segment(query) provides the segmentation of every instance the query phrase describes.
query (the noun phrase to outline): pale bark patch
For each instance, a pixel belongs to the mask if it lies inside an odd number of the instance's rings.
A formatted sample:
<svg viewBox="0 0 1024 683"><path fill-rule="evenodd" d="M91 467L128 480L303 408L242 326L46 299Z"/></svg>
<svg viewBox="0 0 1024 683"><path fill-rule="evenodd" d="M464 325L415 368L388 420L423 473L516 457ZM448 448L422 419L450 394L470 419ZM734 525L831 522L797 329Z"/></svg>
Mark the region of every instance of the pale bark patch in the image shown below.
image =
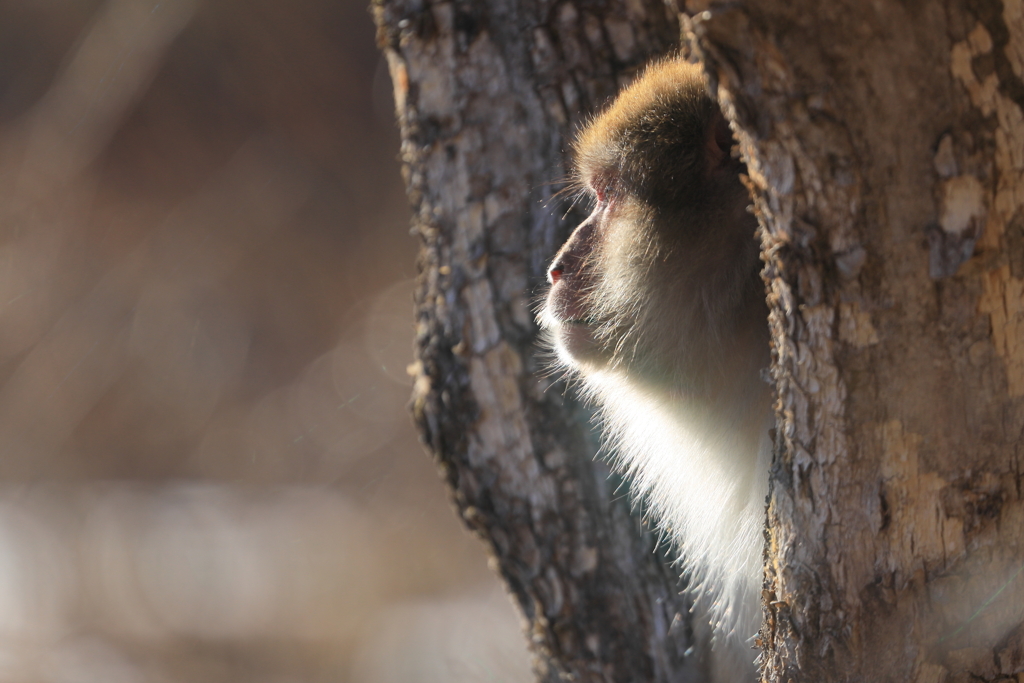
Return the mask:
<svg viewBox="0 0 1024 683"><path fill-rule="evenodd" d="M973 58L990 52L993 48L991 37L982 25L978 24L966 39L953 46L951 68L953 74L968 91L972 104L986 116L995 115L1000 125L995 134L996 149L994 157L999 179L983 235L978 245L980 250L999 250L1000 241L1024 200L1020 191L1024 183L1024 113L1016 103L1000 91L998 79L994 73L979 81L972 67ZM1024 396L1024 281L1014 276L1009 266L1001 265L982 275L983 290L978 310L990 316L993 342L1006 368L1010 397ZM1020 75L1024 69L1024 29L1020 28L1021 2L1004 2L1004 14L1010 34L1009 44L1004 51L1016 73ZM943 196L973 200L952 202L964 206L978 202L980 187L971 191L968 183L952 189L948 184L954 180L948 181ZM954 228L962 223L962 211L956 213L958 220L948 219L949 225ZM944 219L943 228L948 229Z"/></svg>
<svg viewBox="0 0 1024 683"><path fill-rule="evenodd" d="M857 348L861 348L879 343L878 333L871 320L870 314L862 309L858 303L840 303L840 315L839 334L840 340Z"/></svg>
<svg viewBox="0 0 1024 683"><path fill-rule="evenodd" d="M885 498L891 526L901 534L891 540L888 556L892 569L927 566L945 567L949 561L959 558L964 553L963 524L959 518L948 519L942 508L940 492L949 484L934 472L921 471L919 449L923 440L920 435L906 431L900 421L893 420L878 426L877 431L885 456L882 462L882 494Z"/></svg>
<svg viewBox="0 0 1024 683"><path fill-rule="evenodd" d="M1005 363L1010 397L1024 396L1024 280L1012 276L1008 264L982 275L982 280L984 287L979 303L980 312L990 315L992 338L997 352Z"/></svg>

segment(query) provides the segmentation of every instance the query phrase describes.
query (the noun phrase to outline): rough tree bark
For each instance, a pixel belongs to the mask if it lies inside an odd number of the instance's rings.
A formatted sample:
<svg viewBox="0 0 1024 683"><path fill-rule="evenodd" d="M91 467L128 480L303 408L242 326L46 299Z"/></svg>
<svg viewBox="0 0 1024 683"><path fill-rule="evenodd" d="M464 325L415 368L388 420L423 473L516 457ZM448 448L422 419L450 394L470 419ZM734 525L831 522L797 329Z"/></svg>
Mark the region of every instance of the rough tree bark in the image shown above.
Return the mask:
<svg viewBox="0 0 1024 683"><path fill-rule="evenodd" d="M866 0L762 0L751 2L691 0L681 21L693 50L702 55L728 116L736 122L764 235L779 421L768 523L764 680L772 681L1024 681L1024 504L1021 469L1024 398L1024 11L1021 0L870 2ZM544 681L567 673L582 681L700 680L701 632L690 623L671 571L659 563L593 452L579 409L537 361L530 305L547 259L572 225L548 181L562 174L564 139L579 115L599 104L649 56L669 50L676 36L674 17L658 0L591 1L497 0L487 3L376 0L375 12L396 87L407 177L422 243L415 415L466 522L484 538L526 617Z"/></svg>
<svg viewBox="0 0 1024 683"><path fill-rule="evenodd" d="M877 3L864 0L766 0L699 7L711 12L692 25L727 108L738 122L765 236L780 428L770 507L765 677L772 681L1024 681L1024 508L1021 468L1024 390L1024 7L1019 0Z"/></svg>

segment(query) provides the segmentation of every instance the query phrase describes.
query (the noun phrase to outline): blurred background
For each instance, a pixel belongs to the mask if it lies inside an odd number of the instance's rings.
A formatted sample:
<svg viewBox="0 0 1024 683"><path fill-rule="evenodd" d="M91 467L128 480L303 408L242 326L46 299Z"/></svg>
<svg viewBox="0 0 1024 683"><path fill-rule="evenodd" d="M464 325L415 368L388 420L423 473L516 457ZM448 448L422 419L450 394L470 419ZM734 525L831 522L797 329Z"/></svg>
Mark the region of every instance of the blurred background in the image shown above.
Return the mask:
<svg viewBox="0 0 1024 683"><path fill-rule="evenodd" d="M410 425L411 295L416 243L409 235L388 75L375 45L366 0L0 0L0 683L267 682L392 683L531 680L518 620L487 564L480 544L463 531Z"/></svg>

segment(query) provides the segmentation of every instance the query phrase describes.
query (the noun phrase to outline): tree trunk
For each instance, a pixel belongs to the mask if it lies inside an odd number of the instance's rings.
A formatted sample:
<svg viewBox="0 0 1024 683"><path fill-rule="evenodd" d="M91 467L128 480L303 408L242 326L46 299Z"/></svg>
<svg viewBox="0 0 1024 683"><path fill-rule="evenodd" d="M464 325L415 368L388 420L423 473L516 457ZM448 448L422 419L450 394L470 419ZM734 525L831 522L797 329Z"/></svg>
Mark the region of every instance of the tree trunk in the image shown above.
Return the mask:
<svg viewBox="0 0 1024 683"><path fill-rule="evenodd" d="M1024 503L1021 496L1021 436L1024 429L1024 302L1024 10L1020 1L874 3L865 1L768 0L711 11L711 19L691 24L728 111L738 122L765 237L780 430L770 506L765 679L772 681L1024 681Z"/></svg>
<svg viewBox="0 0 1024 683"><path fill-rule="evenodd" d="M691 1L682 20L693 50L701 54L728 116L736 123L764 236L779 422L768 522L765 681L1024 681L1024 506L1021 469L1024 395L1024 11L1021 0L880 3L861 0ZM581 116L597 107L650 56L670 50L676 34L675 16L656 0L552 4L538 0L496 0L486 3L377 0L375 11L396 87L407 179L423 246L418 294L416 417L465 521L483 537L527 619L542 680L568 674L581 681L700 681L702 652L707 636L690 619L672 569L661 564L595 452L580 409L538 359L530 300L539 293L545 264L577 217L548 183L563 175L564 139Z"/></svg>

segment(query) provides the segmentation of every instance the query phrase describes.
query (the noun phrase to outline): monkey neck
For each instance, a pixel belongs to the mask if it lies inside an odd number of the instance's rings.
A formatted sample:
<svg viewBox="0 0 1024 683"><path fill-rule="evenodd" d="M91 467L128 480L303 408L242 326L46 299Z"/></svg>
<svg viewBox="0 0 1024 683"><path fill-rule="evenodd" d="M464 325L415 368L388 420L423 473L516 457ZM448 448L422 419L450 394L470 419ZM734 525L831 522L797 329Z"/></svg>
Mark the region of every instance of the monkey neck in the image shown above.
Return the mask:
<svg viewBox="0 0 1024 683"><path fill-rule="evenodd" d="M586 392L600 405L603 430L612 462L630 478L632 493L644 501L644 507L681 552L681 559L691 574L691 586L703 596L701 608L710 611L718 633L746 639L757 630L759 579L758 569L763 541L761 536L770 454L771 394L766 384L741 398L742 407L725 405L724 395L714 402L691 394L665 395L660 388L637 381L635 377L610 369L586 377Z"/></svg>

